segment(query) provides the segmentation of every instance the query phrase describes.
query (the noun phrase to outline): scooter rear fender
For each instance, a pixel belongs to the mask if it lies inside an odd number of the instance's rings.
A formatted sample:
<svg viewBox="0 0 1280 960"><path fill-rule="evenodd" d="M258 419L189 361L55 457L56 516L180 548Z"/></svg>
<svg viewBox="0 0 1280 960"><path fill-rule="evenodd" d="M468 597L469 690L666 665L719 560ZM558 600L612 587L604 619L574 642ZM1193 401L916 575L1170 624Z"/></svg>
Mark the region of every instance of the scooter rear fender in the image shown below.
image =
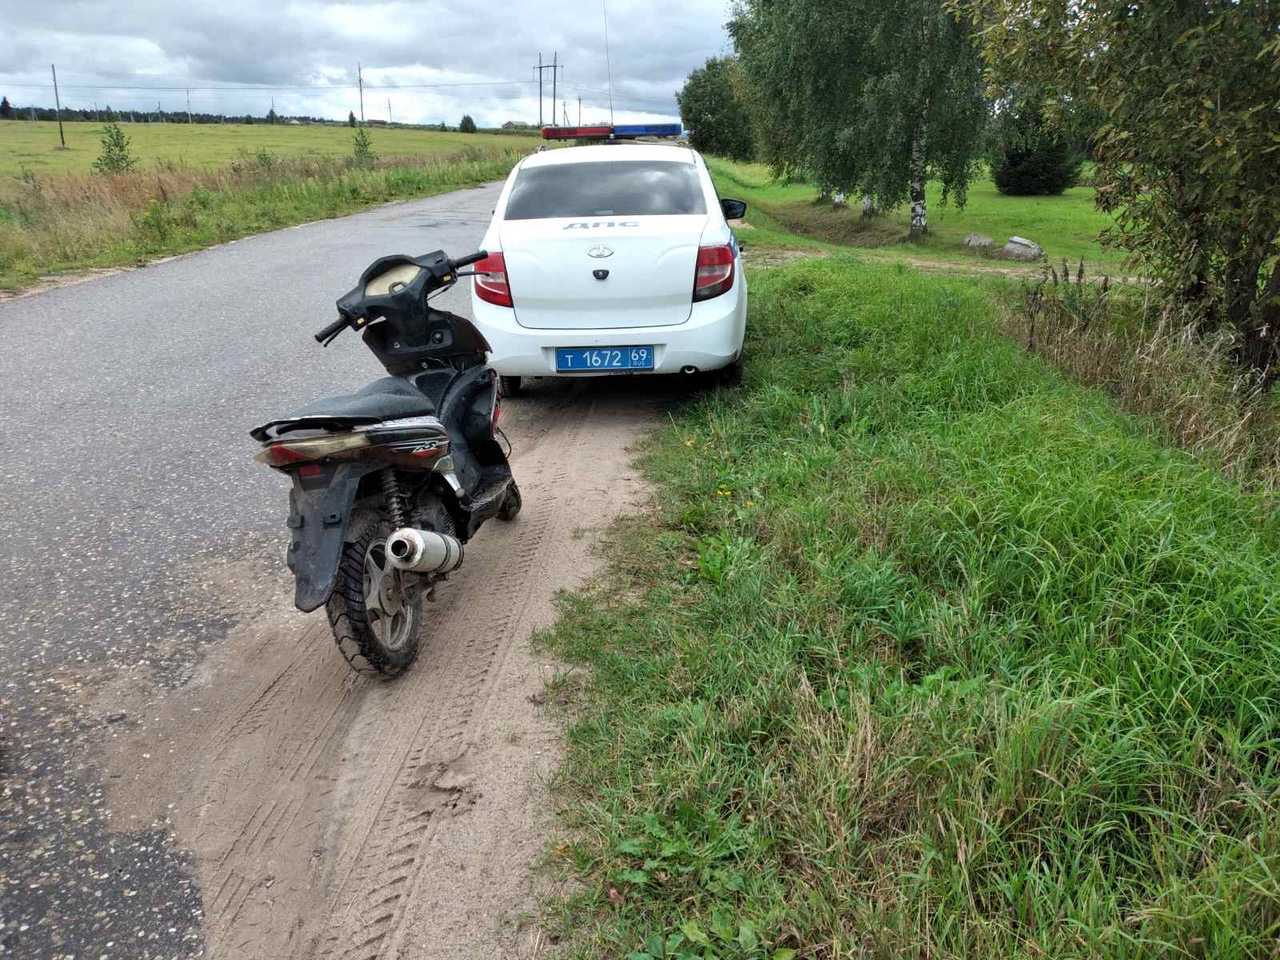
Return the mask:
<svg viewBox="0 0 1280 960"><path fill-rule="evenodd" d="M345 537L361 480L369 473L384 468L380 463L323 461L316 464L322 470L304 478L298 470L291 471L293 486L290 496L288 566L295 576L295 607L304 612L311 612L326 603L335 586Z"/></svg>

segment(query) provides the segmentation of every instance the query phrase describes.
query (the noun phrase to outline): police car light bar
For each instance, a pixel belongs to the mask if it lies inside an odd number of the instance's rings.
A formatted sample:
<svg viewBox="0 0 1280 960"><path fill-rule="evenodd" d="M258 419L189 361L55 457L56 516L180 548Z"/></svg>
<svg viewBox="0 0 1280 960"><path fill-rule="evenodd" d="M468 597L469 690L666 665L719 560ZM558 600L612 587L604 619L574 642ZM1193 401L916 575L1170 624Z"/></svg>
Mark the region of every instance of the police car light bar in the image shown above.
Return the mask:
<svg viewBox="0 0 1280 960"><path fill-rule="evenodd" d="M679 123L655 124L621 125L614 127L614 136L619 138L648 136L655 137L677 137L681 135L683 129Z"/></svg>
<svg viewBox="0 0 1280 960"><path fill-rule="evenodd" d="M585 139L623 139L641 137L679 137L682 133L682 127L678 122L667 124L649 124L602 126L562 127L547 126L542 128L542 138L548 140Z"/></svg>

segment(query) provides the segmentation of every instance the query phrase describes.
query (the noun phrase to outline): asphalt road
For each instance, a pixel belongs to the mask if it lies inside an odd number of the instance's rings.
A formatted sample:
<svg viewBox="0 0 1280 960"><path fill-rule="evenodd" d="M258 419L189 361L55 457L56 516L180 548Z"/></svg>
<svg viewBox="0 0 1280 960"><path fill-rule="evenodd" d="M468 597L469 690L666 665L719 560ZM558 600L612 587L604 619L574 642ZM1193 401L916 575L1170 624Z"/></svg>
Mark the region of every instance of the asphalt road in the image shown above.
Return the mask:
<svg viewBox="0 0 1280 960"><path fill-rule="evenodd" d="M263 235L148 267L0 303L0 841L0 956L180 957L201 954L201 901L189 855L169 847L163 821L146 831L120 832L108 828L103 774L93 749L118 726L145 722L146 717L100 713L99 690L127 676L176 687L189 677L204 648L232 627L239 615L210 571L224 561L249 559L280 565L287 489L282 478L251 460L250 427L320 396L351 390L383 373L371 354L349 333L322 350L310 335L334 317L333 302L377 255L444 249L455 256L471 252L482 234L499 188L488 186ZM467 313L467 295L461 286L441 299L446 307Z"/></svg>

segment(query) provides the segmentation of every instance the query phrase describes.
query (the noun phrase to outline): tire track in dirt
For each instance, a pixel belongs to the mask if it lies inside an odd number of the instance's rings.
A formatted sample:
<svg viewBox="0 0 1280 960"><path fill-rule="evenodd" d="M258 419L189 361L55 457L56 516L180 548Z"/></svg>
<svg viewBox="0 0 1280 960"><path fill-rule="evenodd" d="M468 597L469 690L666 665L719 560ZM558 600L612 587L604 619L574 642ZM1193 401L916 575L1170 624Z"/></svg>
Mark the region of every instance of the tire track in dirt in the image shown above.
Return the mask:
<svg viewBox="0 0 1280 960"><path fill-rule="evenodd" d="M421 740L402 765L393 796L386 799L397 822L387 833L386 843L368 843L362 854L375 872L372 884L358 884L355 914L349 910L325 945L345 960L371 960L396 953L410 926L403 921L427 874L424 852L441 816L470 803L471 778L468 752L473 743L472 727L483 723L492 704L494 682L511 650L524 635L514 628L521 623L534 593L543 585L532 573L548 561L546 538L557 522L565 523L574 503L563 496L568 478L576 469L585 473L590 465L581 461L583 426L591 416L592 404L588 401L554 431L556 446L550 464L532 461L529 482L543 494L525 510L526 523L516 546L492 570L497 582L472 583L463 600L463 630L469 638L461 662L461 678L439 718L435 735ZM509 603L492 605L491 597L511 598Z"/></svg>
<svg viewBox="0 0 1280 960"><path fill-rule="evenodd" d="M330 960L528 955L516 917L532 906L533 863L551 821L543 784L558 758L557 726L530 702L554 665L538 663L527 642L531 631L554 620L554 592L577 585L592 570L590 529L645 502L626 450L652 423L672 388L554 382L504 406L504 425L515 446L513 465L524 496L524 511L513 524L489 523L468 548L467 562L426 608L423 650L407 675L390 683L353 675L334 648L323 619L291 610L291 585L275 570L268 611L216 648L193 683L155 706L158 723L115 747L110 765L120 771L111 804L122 827L160 816L171 804L177 842L197 853L210 955L217 958L320 957ZM146 755L171 758L169 763L138 764Z"/></svg>

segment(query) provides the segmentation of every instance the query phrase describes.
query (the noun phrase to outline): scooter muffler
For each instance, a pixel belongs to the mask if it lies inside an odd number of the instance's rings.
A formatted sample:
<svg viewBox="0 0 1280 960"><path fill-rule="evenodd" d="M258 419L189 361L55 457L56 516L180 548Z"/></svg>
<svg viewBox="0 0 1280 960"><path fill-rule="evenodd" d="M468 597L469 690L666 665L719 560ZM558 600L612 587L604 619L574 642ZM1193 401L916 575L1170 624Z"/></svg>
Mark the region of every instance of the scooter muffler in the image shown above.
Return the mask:
<svg viewBox="0 0 1280 960"><path fill-rule="evenodd" d="M386 541L387 556L391 565L402 570L421 573L446 573L456 570L462 563L464 556L464 546L456 537L435 532L406 527L395 531Z"/></svg>

